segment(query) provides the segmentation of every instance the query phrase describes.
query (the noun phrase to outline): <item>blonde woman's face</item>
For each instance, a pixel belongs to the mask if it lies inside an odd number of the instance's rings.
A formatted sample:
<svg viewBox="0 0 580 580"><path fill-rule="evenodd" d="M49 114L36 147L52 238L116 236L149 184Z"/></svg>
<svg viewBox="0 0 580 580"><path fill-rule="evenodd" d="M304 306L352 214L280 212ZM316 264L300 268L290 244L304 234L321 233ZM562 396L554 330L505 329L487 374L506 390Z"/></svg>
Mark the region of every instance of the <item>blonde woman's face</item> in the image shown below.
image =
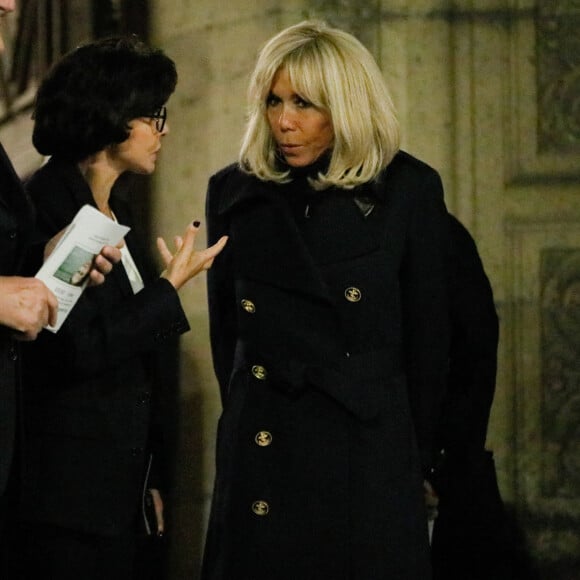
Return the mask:
<svg viewBox="0 0 580 580"><path fill-rule="evenodd" d="M329 114L310 103L297 94L291 84L287 71L283 67L274 75L267 102L267 119L275 141L282 156L291 167L305 167L312 164L325 152L331 148L334 138L334 134Z"/></svg>

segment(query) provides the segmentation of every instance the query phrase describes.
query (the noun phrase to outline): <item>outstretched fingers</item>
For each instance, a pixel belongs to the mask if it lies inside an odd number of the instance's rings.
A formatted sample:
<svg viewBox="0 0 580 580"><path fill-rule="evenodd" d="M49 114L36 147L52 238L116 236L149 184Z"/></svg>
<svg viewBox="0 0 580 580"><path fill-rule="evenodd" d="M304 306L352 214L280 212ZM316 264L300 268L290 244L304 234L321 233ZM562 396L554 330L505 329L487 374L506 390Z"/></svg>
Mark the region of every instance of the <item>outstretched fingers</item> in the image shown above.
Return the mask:
<svg viewBox="0 0 580 580"><path fill-rule="evenodd" d="M224 248L228 240L228 236L222 236L216 243L206 249L201 253L203 257L204 261L203 262L205 270L210 269L212 265L215 258Z"/></svg>
<svg viewBox="0 0 580 580"><path fill-rule="evenodd" d="M158 237L156 240L157 249L165 266L168 266L172 259L173 259L173 255L169 249L163 237Z"/></svg>
<svg viewBox="0 0 580 580"><path fill-rule="evenodd" d="M201 272L210 268L216 256L221 252L227 241L227 237L223 237L215 244L209 248L198 251L195 250L195 242L196 236L199 230L199 222L188 225L183 236L175 238L177 250L173 255L168 249L165 243L158 240L158 246L163 258L165 262L166 268L161 277L168 279L177 290L190 279L194 277Z"/></svg>

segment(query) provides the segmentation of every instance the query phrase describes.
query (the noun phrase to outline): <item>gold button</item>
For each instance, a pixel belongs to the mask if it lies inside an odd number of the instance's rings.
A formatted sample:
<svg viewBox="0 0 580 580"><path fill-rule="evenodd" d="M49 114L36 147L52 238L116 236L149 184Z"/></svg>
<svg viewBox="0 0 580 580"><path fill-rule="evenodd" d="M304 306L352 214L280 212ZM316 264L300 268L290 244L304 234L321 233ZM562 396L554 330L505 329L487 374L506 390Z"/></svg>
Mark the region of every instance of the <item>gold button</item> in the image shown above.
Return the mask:
<svg viewBox="0 0 580 580"><path fill-rule="evenodd" d="M267 372L265 368L263 366L259 365L253 365L251 369L251 371L254 377L260 380L264 380L266 378Z"/></svg>
<svg viewBox="0 0 580 580"><path fill-rule="evenodd" d="M355 287L348 287L345 291L345 298L350 302L356 302L360 301L362 295L361 290Z"/></svg>
<svg viewBox="0 0 580 580"><path fill-rule="evenodd" d="M260 431L256 434L255 439L255 441L258 446L263 447L269 446L272 442L272 436L270 432L266 431Z"/></svg>
<svg viewBox="0 0 580 580"><path fill-rule="evenodd" d="M262 500L256 500L252 505L252 510L256 515L260 516L264 516L268 514L269 510L269 504L266 502Z"/></svg>
<svg viewBox="0 0 580 580"><path fill-rule="evenodd" d="M255 309L255 304L250 300L246 299L242 299L241 301L241 305L243 309L247 312L252 314L255 313L256 307Z"/></svg>

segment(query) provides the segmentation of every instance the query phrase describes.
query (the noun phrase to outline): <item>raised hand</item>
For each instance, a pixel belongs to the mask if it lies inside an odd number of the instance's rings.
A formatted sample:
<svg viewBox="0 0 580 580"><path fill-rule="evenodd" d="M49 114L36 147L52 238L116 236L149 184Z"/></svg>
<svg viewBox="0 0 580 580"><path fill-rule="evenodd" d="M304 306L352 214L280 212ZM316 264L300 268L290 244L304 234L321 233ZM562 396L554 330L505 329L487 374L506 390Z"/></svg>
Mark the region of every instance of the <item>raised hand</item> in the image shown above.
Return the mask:
<svg viewBox="0 0 580 580"><path fill-rule="evenodd" d="M176 249L174 253L169 250L165 241L162 237L157 238L157 247L166 267L161 276L165 278L178 290L189 280L201 272L210 269L214 259L222 250L226 244L228 239L225 235L213 245L203 250L197 251L194 247L195 240L199 227L199 221L188 226L183 236L175 236L174 241Z"/></svg>

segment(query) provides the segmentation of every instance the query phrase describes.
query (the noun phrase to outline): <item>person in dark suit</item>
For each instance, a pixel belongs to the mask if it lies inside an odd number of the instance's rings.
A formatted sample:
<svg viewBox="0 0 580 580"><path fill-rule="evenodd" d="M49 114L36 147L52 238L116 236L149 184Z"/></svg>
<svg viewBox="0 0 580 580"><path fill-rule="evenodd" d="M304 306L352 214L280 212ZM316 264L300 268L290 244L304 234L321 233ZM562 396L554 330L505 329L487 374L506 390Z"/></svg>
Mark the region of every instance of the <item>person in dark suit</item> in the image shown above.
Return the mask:
<svg viewBox="0 0 580 580"><path fill-rule="evenodd" d="M448 387L436 436L436 445L439 450L439 459L429 481L438 500L437 513L433 527L432 550L434 580L509 580L516 577L513 568L513 542L509 532L507 517L498 487L492 451L485 449L489 417L495 391L499 334L499 322L494 301L493 291L472 236L458 219L450 215L450 250L449 261L450 283L451 343Z"/></svg>
<svg viewBox="0 0 580 580"><path fill-rule="evenodd" d="M211 346L223 404L218 430L216 479L202 572L202 580L388 580L428 580L431 576L427 519L421 483L434 464L434 432L447 375L449 332L446 265L448 222L440 177L433 168L399 149L399 131L395 112L381 72L369 52L351 34L310 20L284 30L267 42L259 55L249 86L249 119L238 162L210 177L207 198L207 219L210 244L227 234L231 241L208 274Z"/></svg>
<svg viewBox="0 0 580 580"><path fill-rule="evenodd" d="M2 145L0 145L0 372L0 578L8 578L13 546L11 542L13 522L12 513L18 488L18 471L14 466L19 461L15 457L20 376L20 342L34 340L47 324L55 324L58 306L56 297L41 281L24 274L25 254L31 250L34 218L33 209L18 177ZM106 247L96 259L90 272L92 284L103 283L103 277L120 258L119 249ZM34 251L40 263L44 253L48 254L57 238L46 243L35 244ZM0 0L0 19L15 10L15 0ZM0 33L0 53L4 50L3 38Z"/></svg>
<svg viewBox="0 0 580 580"><path fill-rule="evenodd" d="M1 145L0 146L0 256L0 578L8 578L13 549L12 538L14 520L13 513L15 495L18 491L17 446L17 414L20 391L20 341L34 339L47 323L55 324L58 306L56 298L44 284L37 279L21 276L21 268L29 238L33 227L33 215L27 199L22 189L22 185Z"/></svg>
<svg viewBox="0 0 580 580"><path fill-rule="evenodd" d="M123 194L130 185L130 174L152 174L161 144L168 131L165 103L176 88L177 75L173 61L161 51L152 49L133 36L103 39L78 47L56 63L42 82L35 101L33 143L39 152L51 158L25 184L38 213L38 229L46 236L60 230L84 204L90 204L109 217L131 227L122 250L122 259L102 286L85 291L57 334L45 333L25 351L24 363L24 425L25 443L21 505L24 578L33 577L37 570L47 579L131 579L142 512L151 493L157 521L149 522L152 533L163 534L164 526L158 465L163 453L156 417L157 402L164 397L158 371L165 362L158 359L163 344L190 329L177 293L188 280L209 267L225 243L225 238L204 251L194 251L198 222L188 226L173 255L162 239L157 242L166 268L159 277L148 259Z"/></svg>

